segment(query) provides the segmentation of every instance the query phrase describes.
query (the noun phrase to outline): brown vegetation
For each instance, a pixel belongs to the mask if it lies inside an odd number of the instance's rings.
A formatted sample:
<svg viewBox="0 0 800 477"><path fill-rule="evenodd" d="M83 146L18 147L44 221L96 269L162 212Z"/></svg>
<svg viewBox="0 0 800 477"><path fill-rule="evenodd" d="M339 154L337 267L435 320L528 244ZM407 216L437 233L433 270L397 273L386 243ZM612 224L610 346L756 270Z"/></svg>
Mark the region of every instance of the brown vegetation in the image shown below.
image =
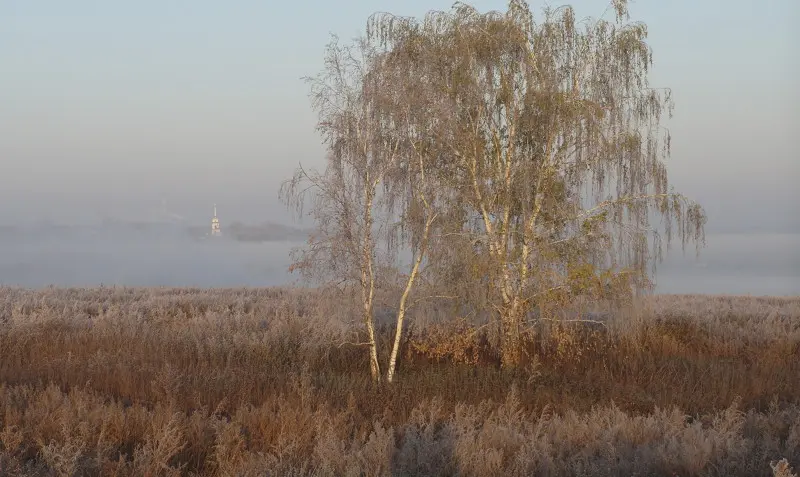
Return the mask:
<svg viewBox="0 0 800 477"><path fill-rule="evenodd" d="M310 290L91 289L31 291L2 288L0 300L0 475L767 475L792 472L783 464L800 465L800 300L776 298L665 296L649 298L634 312L616 316L593 328L584 323L544 322L525 333L525 363L515 370L501 369L493 328L470 323L436 319L437 310L414 309L412 331L405 336L398 364L403 371L393 385L373 386L364 364L363 327L348 321L359 312L339 297ZM377 337L386 345L394 339L391 327L383 327Z"/></svg>

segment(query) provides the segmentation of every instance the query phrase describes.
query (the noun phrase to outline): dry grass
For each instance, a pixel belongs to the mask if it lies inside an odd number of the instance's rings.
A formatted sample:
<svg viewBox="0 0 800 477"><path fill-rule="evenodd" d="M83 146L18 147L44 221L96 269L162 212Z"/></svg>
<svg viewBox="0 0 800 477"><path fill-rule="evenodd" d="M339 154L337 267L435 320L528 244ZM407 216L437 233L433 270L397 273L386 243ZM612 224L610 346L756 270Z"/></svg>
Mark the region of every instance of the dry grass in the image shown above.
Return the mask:
<svg viewBox="0 0 800 477"><path fill-rule="evenodd" d="M405 341L399 382L388 388L371 387L363 348L345 343L360 341L348 319L351 310L343 299L313 291L273 289L262 290L112 289L30 291L0 288L0 475L371 475L773 475L790 475L800 461L800 299L688 296L654 297L636 311L617 315L603 327L561 322L538 326L528 334L524 369L513 373L499 370L490 331L461 320L415 327ZM388 342L391 329L385 328L381 338Z"/></svg>

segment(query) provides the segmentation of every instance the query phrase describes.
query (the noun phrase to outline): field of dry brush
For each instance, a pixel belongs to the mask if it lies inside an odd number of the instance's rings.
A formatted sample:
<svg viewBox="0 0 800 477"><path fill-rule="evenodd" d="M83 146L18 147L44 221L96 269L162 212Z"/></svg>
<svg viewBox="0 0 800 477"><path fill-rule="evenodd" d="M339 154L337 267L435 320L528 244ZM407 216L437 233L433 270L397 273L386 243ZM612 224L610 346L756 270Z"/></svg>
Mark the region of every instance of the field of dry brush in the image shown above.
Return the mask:
<svg viewBox="0 0 800 477"><path fill-rule="evenodd" d="M526 365L514 372L500 370L490 331L463 320L436 320L420 311L403 347L398 381L391 386L373 387L348 303L334 296L310 290L78 289L17 290L0 288L0 475L61 476L149 476L364 475L368 476L615 475L774 475L770 463L785 458L796 470L800 465L800 299L690 296L656 296L598 326L556 322L534 328L526 337ZM380 338L388 344L391 328L384 327Z"/></svg>

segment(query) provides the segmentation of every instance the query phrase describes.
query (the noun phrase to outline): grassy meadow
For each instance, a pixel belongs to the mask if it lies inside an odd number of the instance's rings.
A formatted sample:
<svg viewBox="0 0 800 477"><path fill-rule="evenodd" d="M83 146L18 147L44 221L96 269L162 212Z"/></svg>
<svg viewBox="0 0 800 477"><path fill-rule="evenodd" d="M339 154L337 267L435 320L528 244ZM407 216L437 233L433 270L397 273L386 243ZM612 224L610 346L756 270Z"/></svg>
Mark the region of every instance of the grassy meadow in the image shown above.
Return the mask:
<svg viewBox="0 0 800 477"><path fill-rule="evenodd" d="M792 475L785 463L800 468L800 299L708 296L653 296L599 324L548 321L532 327L526 335L524 365L515 371L501 370L492 329L447 315L447 310L416 310L402 348L398 381L392 385L372 386L355 310L344 298L323 291L291 289L58 289L31 290L0 288L0 476L322 476L326 475L381 476L604 475L727 476ZM380 335L384 353L392 337L392 325L383 325Z"/></svg>

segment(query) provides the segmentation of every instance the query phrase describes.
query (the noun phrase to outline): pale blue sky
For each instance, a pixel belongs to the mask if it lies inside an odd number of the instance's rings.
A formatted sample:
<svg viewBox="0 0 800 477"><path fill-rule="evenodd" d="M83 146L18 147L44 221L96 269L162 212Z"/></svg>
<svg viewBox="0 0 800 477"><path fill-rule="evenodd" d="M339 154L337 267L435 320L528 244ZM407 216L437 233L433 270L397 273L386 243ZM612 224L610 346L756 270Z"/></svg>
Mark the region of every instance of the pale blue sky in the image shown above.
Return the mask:
<svg viewBox="0 0 800 477"><path fill-rule="evenodd" d="M104 215L147 219L165 198L174 212L205 222L215 201L226 220L285 220L286 214L276 198L279 182L290 174L298 162L320 165L323 155L302 77L321 69L323 49L332 31L347 39L362 31L367 16L377 10L419 15L430 9L449 9L451 1L435 0L254 1L168 0L109 1L105 0L0 0L0 201L0 218L67 220L64 215L75 208L78 220L92 220ZM792 186L800 177L797 137L800 130L800 41L798 0L640 0L631 5L632 18L648 23L655 57L653 85L673 87L676 103L676 117L667 124L673 131L673 156L668 165L675 187L701 201L710 215L710 228L738 229L753 226L774 230L789 218L800 232L800 195ZM601 14L608 3L604 0L571 1L580 16ZM481 10L506 8L502 0L479 0L472 3ZM544 3L528 0L537 11Z"/></svg>

